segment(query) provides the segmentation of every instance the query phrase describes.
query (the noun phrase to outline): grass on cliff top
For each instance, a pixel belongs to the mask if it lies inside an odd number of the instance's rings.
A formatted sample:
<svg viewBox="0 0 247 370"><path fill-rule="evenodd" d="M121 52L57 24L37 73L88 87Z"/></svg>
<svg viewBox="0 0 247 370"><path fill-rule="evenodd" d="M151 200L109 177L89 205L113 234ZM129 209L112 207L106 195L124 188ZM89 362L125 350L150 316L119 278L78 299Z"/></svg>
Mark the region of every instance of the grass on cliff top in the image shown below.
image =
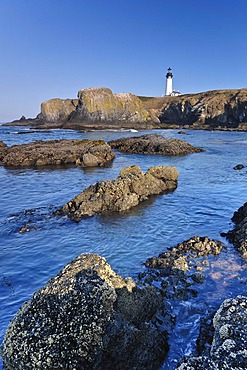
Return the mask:
<svg viewBox="0 0 247 370"><path fill-rule="evenodd" d="M212 98L216 97L225 96L224 95L229 98L236 96L246 96L246 101L247 99L247 88L244 88L240 89L235 89L217 90L213 90L202 92L189 94L185 94L178 96L170 96L156 97L138 96L138 97L142 102L145 108L148 109L160 109L163 107L164 103L171 101L178 101L188 99L194 99L198 100L204 98Z"/></svg>

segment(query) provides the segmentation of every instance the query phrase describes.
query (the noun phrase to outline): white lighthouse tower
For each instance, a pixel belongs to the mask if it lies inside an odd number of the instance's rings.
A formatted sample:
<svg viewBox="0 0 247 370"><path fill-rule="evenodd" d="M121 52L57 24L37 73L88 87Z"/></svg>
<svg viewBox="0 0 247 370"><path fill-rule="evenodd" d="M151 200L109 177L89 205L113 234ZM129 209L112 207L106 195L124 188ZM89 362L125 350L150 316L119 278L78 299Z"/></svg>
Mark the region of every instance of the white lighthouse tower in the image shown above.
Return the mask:
<svg viewBox="0 0 247 370"><path fill-rule="evenodd" d="M173 84L172 80L173 76L171 68L169 68L167 69L166 80L166 90L165 95L168 96L172 95L173 89Z"/></svg>

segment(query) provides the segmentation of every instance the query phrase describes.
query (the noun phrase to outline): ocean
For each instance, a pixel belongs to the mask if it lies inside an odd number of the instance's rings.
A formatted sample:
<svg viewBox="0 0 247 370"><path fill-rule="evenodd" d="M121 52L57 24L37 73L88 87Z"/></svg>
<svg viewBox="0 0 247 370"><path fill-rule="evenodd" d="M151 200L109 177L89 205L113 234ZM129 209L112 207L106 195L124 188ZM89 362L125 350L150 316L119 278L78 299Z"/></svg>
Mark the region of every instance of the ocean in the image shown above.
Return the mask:
<svg viewBox="0 0 247 370"><path fill-rule="evenodd" d="M70 139L103 139L107 141L122 137L136 136L151 133L159 133L168 138L184 139L191 144L205 149L204 152L181 156L140 155L116 153L116 157L112 164L105 168L78 168L8 169L0 166L1 195L0 242L0 343L9 323L21 305L28 299L66 264L81 253L94 252L104 256L115 271L123 276L135 277L144 270L144 263L148 257L154 256L170 247L195 235L204 236L222 241L227 248L220 256L212 258L208 269L206 282L202 287L198 286L198 297L191 301L182 302L174 308L180 320L180 324L176 326L170 339L171 351L164 369L172 370L181 356L191 353L194 349L201 315L209 308L217 308L225 298L246 293L247 276L246 263L227 240L219 235L232 228L231 218L236 210L247 201L246 194L247 185L247 132L201 131L186 130L186 135L179 135L177 130L164 130L132 132L124 131L97 131L84 133L70 130L48 130L42 131L21 127L8 127L0 126L0 139L8 145L21 144L37 140ZM131 210L118 215L100 216L85 219L78 223L71 222L68 218L53 216L53 211L64 204L91 184L101 180L114 179L124 167L136 164L144 171L152 166L161 165L176 166L179 172L178 188L170 193L154 197ZM21 234L17 231L27 222L36 227L29 232ZM246 165L241 171L232 169L237 163Z"/></svg>

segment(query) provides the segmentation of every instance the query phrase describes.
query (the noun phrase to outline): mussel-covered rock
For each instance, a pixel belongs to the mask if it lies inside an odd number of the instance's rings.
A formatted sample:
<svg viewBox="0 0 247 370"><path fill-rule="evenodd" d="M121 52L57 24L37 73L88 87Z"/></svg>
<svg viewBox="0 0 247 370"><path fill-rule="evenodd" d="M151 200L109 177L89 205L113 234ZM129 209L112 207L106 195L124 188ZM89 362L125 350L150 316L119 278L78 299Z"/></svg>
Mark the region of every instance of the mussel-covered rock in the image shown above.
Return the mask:
<svg viewBox="0 0 247 370"><path fill-rule="evenodd" d="M59 213L68 215L72 219L79 222L83 217L112 212L120 212L125 211L137 205L152 195L154 195L173 190L177 187L178 172L175 167L161 166L152 167L144 174L138 166L131 166L121 171L119 176L115 180L109 181L102 181L90 186L62 207Z"/></svg>
<svg viewBox="0 0 247 370"><path fill-rule="evenodd" d="M10 167L35 167L51 165L51 166L74 165L84 167L102 166L109 162L111 162L115 157L114 153L109 145L104 140L89 140L86 139L82 140L62 140L42 141L38 141L26 144L19 145L15 145L11 147L0 149L0 154L2 151L2 165Z"/></svg>
<svg viewBox="0 0 247 370"><path fill-rule="evenodd" d="M112 148L116 149L121 152L137 154L150 154L173 155L183 155L191 153L202 152L203 149L195 147L183 140L165 138L164 136L157 134L149 134L145 135L135 137L122 138L115 140L110 141L109 144Z"/></svg>
<svg viewBox="0 0 247 370"><path fill-rule="evenodd" d="M6 370L71 369L121 369L125 370L134 369L158 369L164 360L168 349L166 334L158 324L158 312L163 309L162 299L155 287L138 287L131 278L123 278L114 272L104 258L94 254L83 254L78 257L68 264L27 302L20 309L10 324L5 335L3 346L3 362Z"/></svg>

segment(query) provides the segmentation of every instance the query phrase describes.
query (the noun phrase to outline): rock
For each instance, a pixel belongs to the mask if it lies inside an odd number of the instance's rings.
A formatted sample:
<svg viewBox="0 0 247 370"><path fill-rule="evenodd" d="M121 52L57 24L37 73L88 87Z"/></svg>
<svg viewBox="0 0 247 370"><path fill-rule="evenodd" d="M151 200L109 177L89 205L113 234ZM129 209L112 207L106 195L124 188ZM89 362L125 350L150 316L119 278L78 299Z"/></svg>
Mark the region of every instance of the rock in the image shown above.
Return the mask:
<svg viewBox="0 0 247 370"><path fill-rule="evenodd" d="M21 235L23 233L30 232L32 230L37 230L38 228L37 226L33 226L27 223L23 225L18 231Z"/></svg>
<svg viewBox="0 0 247 370"><path fill-rule="evenodd" d="M239 369L246 369L247 359L247 351L246 347L247 339L247 297L243 296L238 296L235 298L231 298L224 301L215 315L213 321L214 331L213 340L209 354L196 357L191 357L184 359L182 363L177 368L177 370L193 370L216 369L223 369L228 370Z"/></svg>
<svg viewBox="0 0 247 370"><path fill-rule="evenodd" d="M65 126L65 127L76 124L79 124L83 126L90 125L94 127L104 125L116 127L116 125L122 125L119 127L135 127L142 124L147 124L151 127L150 123L159 123L158 119L150 114L143 106L139 98L133 94L113 94L111 90L107 88L90 88L78 91L78 105L76 110L71 115Z"/></svg>
<svg viewBox="0 0 247 370"><path fill-rule="evenodd" d="M7 145L2 141L0 141L0 161L2 161L2 160L6 154L8 149Z"/></svg>
<svg viewBox="0 0 247 370"><path fill-rule="evenodd" d="M145 109L140 99L133 94L115 94L108 88L89 88L78 91L78 99L51 99L46 101L41 104L41 111L35 119L16 120L6 125L27 125L34 126L38 128L66 128L87 130L112 128L145 129L150 129L159 127L159 119L149 111Z"/></svg>
<svg viewBox="0 0 247 370"><path fill-rule="evenodd" d="M194 147L185 141L176 139L167 139L161 135L155 134L149 134L147 135L138 136L136 137L122 138L115 140L110 141L109 144L111 147L125 153L148 154L174 155L181 155L198 152L202 152L204 149Z"/></svg>
<svg viewBox="0 0 247 370"><path fill-rule="evenodd" d="M184 134L186 134L186 131L181 130L177 132L179 133L178 134L186 135Z"/></svg>
<svg viewBox="0 0 247 370"><path fill-rule="evenodd" d="M113 212L120 212L125 211L137 205L148 198L149 196L159 194L168 191L174 190L177 186L178 170L174 167L159 166L151 168L144 174L138 166L133 166L122 170L120 174L115 180L109 181L102 181L92 185L63 206L63 208L58 211L58 213L68 215L73 221L79 221L84 217Z"/></svg>
<svg viewBox="0 0 247 370"><path fill-rule="evenodd" d="M235 168L232 169L236 170L239 170L244 168L245 166L243 164L239 164L233 167Z"/></svg>
<svg viewBox="0 0 247 370"><path fill-rule="evenodd" d="M54 166L67 165L75 165L83 167L94 166L102 166L113 160L115 156L110 146L102 140L86 140L64 140L42 141L37 141L32 143L19 145L15 145L6 149L3 155L2 162L3 166L16 167L34 167L50 165Z"/></svg>
<svg viewBox="0 0 247 370"><path fill-rule="evenodd" d="M151 257L146 260L145 265L148 269L148 270L140 275L140 278L144 283L153 281L158 282L162 294L168 299L181 299L185 300L196 295L198 293L191 287L195 284L201 284L205 282L205 276L202 271L208 264L205 258L210 255L218 255L221 251L223 247L222 242L203 237L195 236L173 247L169 247L165 252L160 253L158 257Z"/></svg>
<svg viewBox="0 0 247 370"><path fill-rule="evenodd" d="M51 99L42 103L41 106L41 113L39 117L39 119L47 123L48 122L58 122L62 123L66 121L71 113L75 110L78 104L78 100L76 99L64 99L54 98L56 99Z"/></svg>
<svg viewBox="0 0 247 370"><path fill-rule="evenodd" d="M145 108L149 110L158 117L163 127L172 128L192 128L226 130L247 130L247 89L239 89L237 90L217 90L204 92L196 94L189 94L172 97L168 96L161 98L141 98L142 101Z"/></svg>
<svg viewBox="0 0 247 370"><path fill-rule="evenodd" d="M234 229L229 231L225 234L227 238L238 250L242 256L242 257L247 258L247 202L237 210L234 214L232 218L232 222L233 221L235 225Z"/></svg>
<svg viewBox="0 0 247 370"><path fill-rule="evenodd" d="M152 97L138 97L133 94L113 94L111 90L107 88L89 88L78 91L78 99L52 99L42 103L41 111L34 120L30 118L17 120L6 124L7 125L35 126L41 128L68 127L68 128L88 130L94 129L117 128L149 129L156 128L171 128L225 130L234 130L247 131L247 89L229 90L221 90L209 91L196 94L189 94L178 96Z"/></svg>
<svg viewBox="0 0 247 370"><path fill-rule="evenodd" d="M159 268L165 268L167 267L178 268L183 271L187 271L189 269L188 264L180 264L177 262L183 258L190 259L192 260L196 258L209 255L209 254L218 255L221 251L223 247L222 243L219 241L212 240L207 237L194 236L186 241L179 243L176 247L172 247L168 248L166 252L160 253L158 257L153 257L148 259L145 263L146 267Z"/></svg>
<svg viewBox="0 0 247 370"><path fill-rule="evenodd" d="M156 369L160 367L167 353L168 347L166 333L159 327L157 316L163 308L162 298L154 287L138 287L131 278L123 278L115 273L105 259L95 254L85 254L79 256L67 265L41 289L36 292L31 299L22 306L10 324L4 337L2 354L5 370L40 369L121 369L125 370L132 369Z"/></svg>

